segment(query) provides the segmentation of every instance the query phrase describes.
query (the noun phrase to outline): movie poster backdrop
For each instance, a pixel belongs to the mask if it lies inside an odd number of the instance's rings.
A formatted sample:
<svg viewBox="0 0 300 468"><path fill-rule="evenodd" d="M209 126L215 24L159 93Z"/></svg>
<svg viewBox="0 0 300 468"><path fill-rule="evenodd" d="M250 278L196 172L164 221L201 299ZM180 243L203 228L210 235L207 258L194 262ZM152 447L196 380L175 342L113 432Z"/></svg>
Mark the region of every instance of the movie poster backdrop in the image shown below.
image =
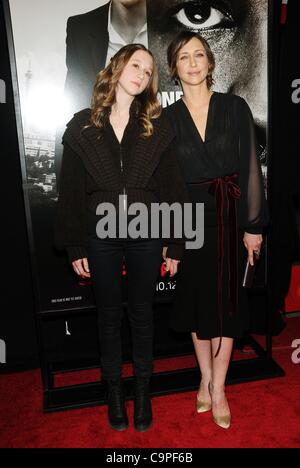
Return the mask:
<svg viewBox="0 0 300 468"><path fill-rule="evenodd" d="M191 0L114 0L110 2L99 0L8 0L15 56L10 59L15 60L17 75L17 86L15 90L16 108L20 108L19 137L25 199L27 206L28 229L31 241L40 312L88 308L94 305L92 289L88 281L82 280L75 275L64 254L57 253L53 246L53 223L57 200L57 182L59 175L62 153L61 137L66 124L76 111L89 106L95 76L107 63L112 53L127 43L113 24L113 4L123 3L129 8L140 8L140 12L146 12L144 24L133 41L144 43L153 52L158 64L160 76L160 90L159 97L164 107L181 97L181 88L169 78L166 56L167 47L173 37L182 29L197 31L209 41L215 55L217 64L214 76L214 90L238 94L246 99L252 110L256 124L260 155L264 179L266 184L268 159L267 146L268 92L267 61L268 51L268 0ZM162 262L160 275L157 280L155 301L170 301L176 285L176 277L170 280ZM126 297L126 265L121 273L124 280L124 293ZM114 49L110 48L110 37L113 41Z"/></svg>

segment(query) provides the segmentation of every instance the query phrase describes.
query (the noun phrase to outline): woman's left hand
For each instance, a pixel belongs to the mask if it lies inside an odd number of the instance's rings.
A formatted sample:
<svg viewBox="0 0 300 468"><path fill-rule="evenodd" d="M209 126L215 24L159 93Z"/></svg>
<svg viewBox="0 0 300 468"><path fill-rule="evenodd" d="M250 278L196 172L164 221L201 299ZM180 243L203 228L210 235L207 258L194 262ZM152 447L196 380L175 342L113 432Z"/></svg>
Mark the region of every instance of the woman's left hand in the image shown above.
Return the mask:
<svg viewBox="0 0 300 468"><path fill-rule="evenodd" d="M248 259L251 265L255 264L254 263L253 256L255 252L258 256L259 255L263 239L261 234L252 234L245 232L244 235L243 241L246 248L248 252Z"/></svg>
<svg viewBox="0 0 300 468"><path fill-rule="evenodd" d="M170 272L170 276L174 276L177 273L178 269L178 265L180 261L181 260L177 260L173 259L167 257L166 260L166 269L167 273L168 271Z"/></svg>

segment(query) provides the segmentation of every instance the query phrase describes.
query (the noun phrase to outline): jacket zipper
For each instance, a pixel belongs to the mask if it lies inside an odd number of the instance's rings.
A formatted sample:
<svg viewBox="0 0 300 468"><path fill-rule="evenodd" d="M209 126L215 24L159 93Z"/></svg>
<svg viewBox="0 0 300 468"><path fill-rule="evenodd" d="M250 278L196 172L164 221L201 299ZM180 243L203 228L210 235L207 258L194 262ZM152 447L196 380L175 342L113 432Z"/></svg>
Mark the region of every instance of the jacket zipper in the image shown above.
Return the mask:
<svg viewBox="0 0 300 468"><path fill-rule="evenodd" d="M121 177L123 185L123 204L124 212L126 212L127 205L126 196L126 192L124 176L123 158L122 146L120 143L120 159Z"/></svg>

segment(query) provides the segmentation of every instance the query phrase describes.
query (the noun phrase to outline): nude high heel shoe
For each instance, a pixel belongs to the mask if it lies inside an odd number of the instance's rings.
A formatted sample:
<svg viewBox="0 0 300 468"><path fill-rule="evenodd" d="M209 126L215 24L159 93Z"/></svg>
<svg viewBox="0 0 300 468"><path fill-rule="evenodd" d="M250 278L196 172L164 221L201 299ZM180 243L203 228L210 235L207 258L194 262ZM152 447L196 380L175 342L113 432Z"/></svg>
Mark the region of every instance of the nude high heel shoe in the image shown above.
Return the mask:
<svg viewBox="0 0 300 468"><path fill-rule="evenodd" d="M196 401L196 409L197 413L202 413L210 411L212 407L211 401L205 401L198 398L198 394L197 392Z"/></svg>
<svg viewBox="0 0 300 468"><path fill-rule="evenodd" d="M197 394L196 401L196 409L197 413L202 413L210 411L212 407L211 402L207 402L198 399L198 395Z"/></svg>
<svg viewBox="0 0 300 468"><path fill-rule="evenodd" d="M231 413L229 412L228 414L221 416L216 416L212 410L212 418L215 424L224 429L228 429L230 427L231 423ZM209 386L209 390L211 397L212 395L212 385L210 381Z"/></svg>

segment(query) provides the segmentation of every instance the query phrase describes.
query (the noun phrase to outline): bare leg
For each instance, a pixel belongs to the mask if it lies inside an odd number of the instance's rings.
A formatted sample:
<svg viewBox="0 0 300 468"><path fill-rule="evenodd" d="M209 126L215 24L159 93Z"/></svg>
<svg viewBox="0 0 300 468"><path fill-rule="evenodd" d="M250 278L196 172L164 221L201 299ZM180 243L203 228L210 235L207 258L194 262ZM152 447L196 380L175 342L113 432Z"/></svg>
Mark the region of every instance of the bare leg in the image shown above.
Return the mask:
<svg viewBox="0 0 300 468"><path fill-rule="evenodd" d="M205 401L210 401L210 395L208 389L208 385L212 378L212 361L211 340L202 340L198 339L196 333L192 333L192 338L197 358L201 373L201 381L198 393L198 399Z"/></svg>
<svg viewBox="0 0 300 468"><path fill-rule="evenodd" d="M233 339L224 337L222 339L222 344L218 356L214 357L217 351L219 344L219 338L215 338L211 340L213 357L212 360L212 384L211 388L212 392L212 397L213 413L217 416L222 416L226 415L230 412L227 400L225 394L225 381L230 361L233 345Z"/></svg>

